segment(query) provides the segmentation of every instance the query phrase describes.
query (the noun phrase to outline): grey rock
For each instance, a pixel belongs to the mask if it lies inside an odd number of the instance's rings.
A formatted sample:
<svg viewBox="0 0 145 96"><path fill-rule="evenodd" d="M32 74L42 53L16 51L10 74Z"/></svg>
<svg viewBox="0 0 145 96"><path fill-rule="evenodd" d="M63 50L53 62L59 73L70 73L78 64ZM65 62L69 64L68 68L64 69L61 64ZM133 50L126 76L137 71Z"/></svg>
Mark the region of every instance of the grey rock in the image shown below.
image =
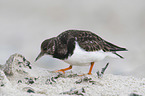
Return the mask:
<svg viewBox="0 0 145 96"><path fill-rule="evenodd" d="M10 76L14 74L16 72L21 73L25 73L23 74L27 73L25 69L26 68L31 69L32 68L29 61L26 60L25 57L19 54L14 54L10 56L8 60L7 60L5 65L2 66L2 64L0 67L4 72L6 75L10 75Z"/></svg>
<svg viewBox="0 0 145 96"><path fill-rule="evenodd" d="M1 69L0 72L0 87L4 87L8 85L11 85L5 74Z"/></svg>
<svg viewBox="0 0 145 96"><path fill-rule="evenodd" d="M33 88L29 87L24 87L22 90L29 93L35 93L35 90Z"/></svg>

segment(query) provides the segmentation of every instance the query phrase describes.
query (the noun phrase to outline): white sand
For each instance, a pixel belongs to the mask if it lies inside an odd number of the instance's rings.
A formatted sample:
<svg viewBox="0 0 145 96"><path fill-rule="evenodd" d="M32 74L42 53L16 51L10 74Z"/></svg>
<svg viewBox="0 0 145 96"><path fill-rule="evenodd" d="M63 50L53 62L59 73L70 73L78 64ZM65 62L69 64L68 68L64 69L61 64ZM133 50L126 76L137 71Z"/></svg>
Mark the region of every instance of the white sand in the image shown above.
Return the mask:
<svg viewBox="0 0 145 96"><path fill-rule="evenodd" d="M93 75L79 76L75 76L75 73L69 71L62 75L58 78L56 79L51 77L56 77L60 75L59 73L54 73L50 72L46 69L37 67L38 66L32 66L32 69L29 68L29 61L25 60L24 57L18 54L13 54L9 59L4 66L1 66L0 75L0 96L67 96L72 93L76 93L75 96L78 94L86 96L113 96L111 95L117 96L115 95L122 96L133 96L133 92L135 94L141 95L145 95L145 78L137 78L130 76L122 76L118 75L106 74L101 78L97 77L96 73L91 74ZM76 81L80 81L81 80L83 81L76 85ZM27 92L28 90L29 89L35 93L31 93ZM93 80L84 80L84 78L90 78ZM60 94L64 92L69 93L67 94ZM83 72L81 73L77 73L79 74L83 74ZM69 76L74 75L71 77ZM72 90L71 92L69 91Z"/></svg>

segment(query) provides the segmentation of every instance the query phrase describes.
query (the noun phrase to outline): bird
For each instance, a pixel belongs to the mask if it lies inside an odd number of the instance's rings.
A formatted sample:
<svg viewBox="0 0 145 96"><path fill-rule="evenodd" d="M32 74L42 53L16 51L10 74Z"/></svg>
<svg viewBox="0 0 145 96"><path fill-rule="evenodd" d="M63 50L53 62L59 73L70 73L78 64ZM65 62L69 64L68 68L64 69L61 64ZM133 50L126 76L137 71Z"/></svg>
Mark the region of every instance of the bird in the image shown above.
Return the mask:
<svg viewBox="0 0 145 96"><path fill-rule="evenodd" d="M69 67L55 71L56 72L61 72L65 73L65 71L72 69L72 66L85 66L90 65L90 69L89 70L88 75L91 75L92 74L92 70L95 62L98 62L106 58L106 57L117 58L124 58L116 52L121 51L128 51L126 48L120 47L109 42L101 38L101 37L90 31L82 30L66 30L58 35L57 37L53 37L49 39L44 40L41 44L41 51L35 60L36 61L41 57L45 55L49 55L53 57L54 58L59 59L69 64Z"/></svg>

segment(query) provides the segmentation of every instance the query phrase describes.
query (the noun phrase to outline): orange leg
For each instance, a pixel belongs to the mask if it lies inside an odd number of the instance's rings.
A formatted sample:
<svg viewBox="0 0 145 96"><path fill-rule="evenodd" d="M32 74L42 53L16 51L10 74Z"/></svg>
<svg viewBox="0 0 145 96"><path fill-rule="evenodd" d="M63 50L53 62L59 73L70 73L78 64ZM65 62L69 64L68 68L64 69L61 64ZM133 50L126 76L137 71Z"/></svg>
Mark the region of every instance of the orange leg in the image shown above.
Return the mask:
<svg viewBox="0 0 145 96"><path fill-rule="evenodd" d="M72 69L72 65L71 64L68 68L62 69L55 71L56 72L61 72L65 73L66 70L68 70Z"/></svg>
<svg viewBox="0 0 145 96"><path fill-rule="evenodd" d="M94 65L94 62L91 62L91 65L88 75L91 75L92 69Z"/></svg>

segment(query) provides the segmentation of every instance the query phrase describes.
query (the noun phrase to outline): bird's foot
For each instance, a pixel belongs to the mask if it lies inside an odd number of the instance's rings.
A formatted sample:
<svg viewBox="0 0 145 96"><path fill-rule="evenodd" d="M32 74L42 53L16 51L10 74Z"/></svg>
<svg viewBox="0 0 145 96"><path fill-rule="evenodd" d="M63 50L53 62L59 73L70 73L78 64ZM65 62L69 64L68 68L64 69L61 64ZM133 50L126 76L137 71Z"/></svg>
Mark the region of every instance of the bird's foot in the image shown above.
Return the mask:
<svg viewBox="0 0 145 96"><path fill-rule="evenodd" d="M80 76L84 76L88 74L83 74L81 75L77 75Z"/></svg>
<svg viewBox="0 0 145 96"><path fill-rule="evenodd" d="M92 73L86 73L88 74L77 75L80 76L92 75Z"/></svg>
<svg viewBox="0 0 145 96"><path fill-rule="evenodd" d="M92 73L88 73L88 75L92 75Z"/></svg>
<svg viewBox="0 0 145 96"><path fill-rule="evenodd" d="M68 68L62 69L55 71L55 73L60 72L66 73L64 72L73 68L72 67L71 64Z"/></svg>
<svg viewBox="0 0 145 96"><path fill-rule="evenodd" d="M58 70L53 72L56 72L54 73L63 72L61 73L65 74L65 71L62 69Z"/></svg>

